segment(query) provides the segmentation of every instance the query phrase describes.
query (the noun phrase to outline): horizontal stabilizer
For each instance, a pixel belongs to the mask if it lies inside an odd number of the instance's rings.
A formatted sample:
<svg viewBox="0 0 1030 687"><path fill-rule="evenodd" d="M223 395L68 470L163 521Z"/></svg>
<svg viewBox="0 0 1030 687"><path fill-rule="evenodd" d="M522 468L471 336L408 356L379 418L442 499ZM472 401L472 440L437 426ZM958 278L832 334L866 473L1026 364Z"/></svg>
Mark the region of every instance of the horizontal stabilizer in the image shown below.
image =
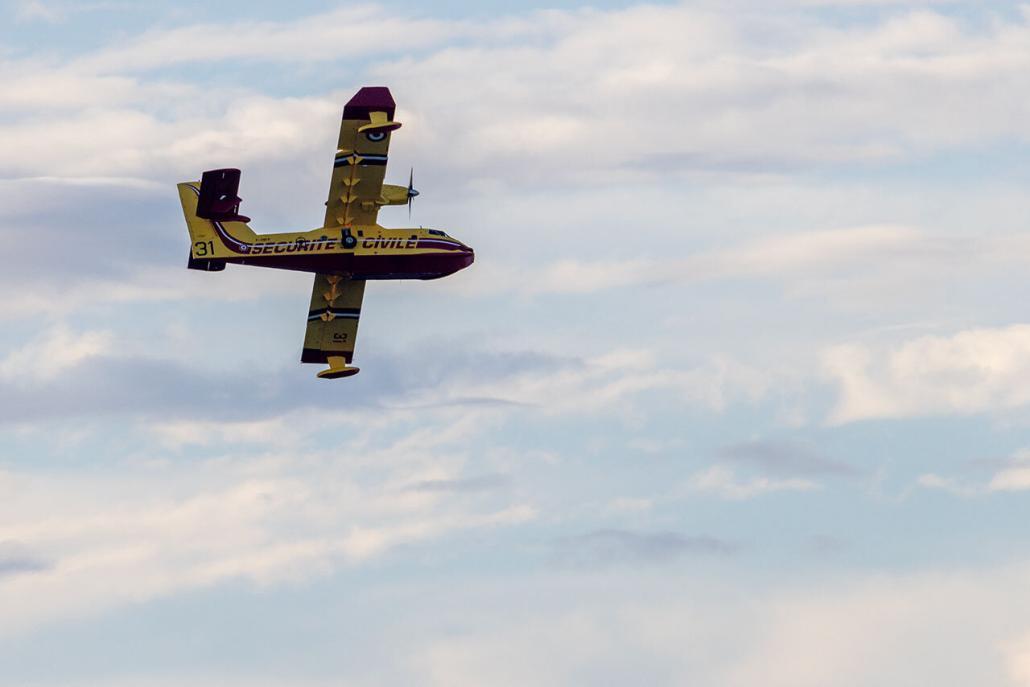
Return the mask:
<svg viewBox="0 0 1030 687"><path fill-rule="evenodd" d="M222 260L200 259L192 257L192 250L188 259L187 267L190 269L204 271L223 271L226 266L226 261Z"/></svg>
<svg viewBox="0 0 1030 687"><path fill-rule="evenodd" d="M238 195L241 173L239 169L226 169L208 170L203 173L199 194L196 213L198 217L214 221L227 221L250 222L249 218L239 215L239 207L242 200Z"/></svg>

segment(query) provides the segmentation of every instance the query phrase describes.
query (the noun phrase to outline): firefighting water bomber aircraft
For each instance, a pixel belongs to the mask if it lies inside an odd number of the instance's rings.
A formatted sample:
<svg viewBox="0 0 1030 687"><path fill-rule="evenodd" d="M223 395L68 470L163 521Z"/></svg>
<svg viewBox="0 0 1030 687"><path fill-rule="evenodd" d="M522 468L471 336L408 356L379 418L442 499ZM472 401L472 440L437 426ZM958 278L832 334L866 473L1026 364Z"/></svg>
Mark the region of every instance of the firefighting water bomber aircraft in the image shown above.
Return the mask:
<svg viewBox="0 0 1030 687"><path fill-rule="evenodd" d="M222 271L227 263L311 272L315 275L301 362L329 364L316 376L329 379L355 375L360 369L351 365L366 280L443 278L472 264L475 252L468 246L437 229L387 229L377 224L377 214L382 205L409 205L416 195L410 174L408 187L383 184L391 134L402 125L394 120L395 102L386 87L364 87L345 105L323 226L310 231L258 235L248 226L249 218L239 214L239 169L221 169L203 172L202 181L177 184L191 242L188 269Z"/></svg>

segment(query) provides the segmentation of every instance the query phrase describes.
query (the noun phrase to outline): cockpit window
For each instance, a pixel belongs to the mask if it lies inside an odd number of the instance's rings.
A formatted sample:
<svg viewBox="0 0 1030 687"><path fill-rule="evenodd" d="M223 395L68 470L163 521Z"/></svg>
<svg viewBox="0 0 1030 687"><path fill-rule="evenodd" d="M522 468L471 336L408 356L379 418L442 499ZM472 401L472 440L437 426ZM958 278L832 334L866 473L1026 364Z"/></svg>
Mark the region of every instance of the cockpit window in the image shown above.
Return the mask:
<svg viewBox="0 0 1030 687"><path fill-rule="evenodd" d="M446 236L445 232L438 230L434 230L431 229L427 230L430 235L439 236Z"/></svg>

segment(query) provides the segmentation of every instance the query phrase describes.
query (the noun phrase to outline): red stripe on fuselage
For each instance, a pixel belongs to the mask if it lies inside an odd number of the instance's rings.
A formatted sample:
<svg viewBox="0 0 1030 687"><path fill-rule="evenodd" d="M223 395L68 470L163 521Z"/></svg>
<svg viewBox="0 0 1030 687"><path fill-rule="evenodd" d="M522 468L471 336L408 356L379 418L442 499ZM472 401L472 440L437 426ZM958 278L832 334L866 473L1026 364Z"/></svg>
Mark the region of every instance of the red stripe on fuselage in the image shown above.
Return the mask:
<svg viewBox="0 0 1030 687"><path fill-rule="evenodd" d="M225 259L231 263L324 274L344 274L355 279L377 280L382 279L431 279L446 276L469 266L474 260L474 251L466 250L461 252L431 253L404 255L355 255L351 253L313 253L282 255L254 255Z"/></svg>

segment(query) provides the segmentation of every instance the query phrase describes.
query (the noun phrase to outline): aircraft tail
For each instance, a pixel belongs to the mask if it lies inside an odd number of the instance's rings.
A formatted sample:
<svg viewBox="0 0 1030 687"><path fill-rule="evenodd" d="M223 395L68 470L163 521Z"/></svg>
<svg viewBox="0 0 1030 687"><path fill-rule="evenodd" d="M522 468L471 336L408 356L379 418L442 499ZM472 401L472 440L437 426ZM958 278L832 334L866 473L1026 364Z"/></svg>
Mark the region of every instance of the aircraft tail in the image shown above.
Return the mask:
<svg viewBox="0 0 1030 687"><path fill-rule="evenodd" d="M237 194L240 170L223 169L205 172L201 182L184 182L177 185L191 243L188 268L208 271L219 271L225 268L225 258L239 257L239 247L253 242L255 235L248 225L249 219L238 213L240 200ZM236 244L236 250L230 249L229 243Z"/></svg>

